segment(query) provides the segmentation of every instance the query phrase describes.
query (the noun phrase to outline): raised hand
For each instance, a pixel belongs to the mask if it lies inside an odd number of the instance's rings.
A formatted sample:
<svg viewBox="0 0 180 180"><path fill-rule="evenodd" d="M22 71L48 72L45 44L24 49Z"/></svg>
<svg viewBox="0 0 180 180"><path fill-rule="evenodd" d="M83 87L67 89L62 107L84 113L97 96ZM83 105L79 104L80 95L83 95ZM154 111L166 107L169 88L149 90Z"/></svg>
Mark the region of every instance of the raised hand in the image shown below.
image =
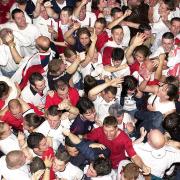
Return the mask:
<svg viewBox="0 0 180 180"><path fill-rule="evenodd" d="M96 43L97 39L97 34L96 36L95 28L93 32L91 35L90 39L91 41Z"/></svg>
<svg viewBox="0 0 180 180"><path fill-rule="evenodd" d="M125 80L123 78L119 77L117 78L115 78L110 81L111 86L118 87L119 87L119 85Z"/></svg>
<svg viewBox="0 0 180 180"><path fill-rule="evenodd" d="M46 168L51 168L52 167L53 159L51 156L46 156L44 160L44 165L45 163Z"/></svg>
<svg viewBox="0 0 180 180"><path fill-rule="evenodd" d="M125 18L131 15L132 11L129 9L127 9L124 14L123 17L124 15L124 19Z"/></svg>
<svg viewBox="0 0 180 180"><path fill-rule="evenodd" d="M44 3L44 7L47 8L51 8L53 6L50 1L48 1Z"/></svg>
<svg viewBox="0 0 180 180"><path fill-rule="evenodd" d="M137 33L134 39L132 44L135 46L139 46L143 44L146 38L146 37L147 36L142 33Z"/></svg>
<svg viewBox="0 0 180 180"><path fill-rule="evenodd" d="M79 29L81 25L79 22L74 22L72 28L75 30Z"/></svg>
<svg viewBox="0 0 180 180"><path fill-rule="evenodd" d="M8 33L5 37L5 40L8 45L12 44L13 42L14 44L14 37L12 33Z"/></svg>

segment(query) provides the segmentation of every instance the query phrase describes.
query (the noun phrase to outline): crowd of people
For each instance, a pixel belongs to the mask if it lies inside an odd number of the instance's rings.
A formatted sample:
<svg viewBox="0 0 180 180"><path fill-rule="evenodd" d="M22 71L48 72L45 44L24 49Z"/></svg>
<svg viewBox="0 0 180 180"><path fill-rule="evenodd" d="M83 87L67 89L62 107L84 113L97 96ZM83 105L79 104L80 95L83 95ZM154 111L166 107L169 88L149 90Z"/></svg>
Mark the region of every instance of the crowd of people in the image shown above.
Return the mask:
<svg viewBox="0 0 180 180"><path fill-rule="evenodd" d="M0 0L0 7L0 178L7 180L132 180L141 180L180 179L180 84L180 4L178 0Z"/></svg>

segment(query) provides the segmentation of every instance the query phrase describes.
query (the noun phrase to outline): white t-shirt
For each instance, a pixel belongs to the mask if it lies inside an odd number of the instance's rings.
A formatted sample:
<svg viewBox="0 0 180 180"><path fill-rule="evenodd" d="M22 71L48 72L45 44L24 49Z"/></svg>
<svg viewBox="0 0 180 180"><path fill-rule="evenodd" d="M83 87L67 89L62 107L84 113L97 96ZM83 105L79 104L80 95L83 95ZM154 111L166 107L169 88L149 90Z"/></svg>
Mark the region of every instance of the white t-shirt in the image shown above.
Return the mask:
<svg viewBox="0 0 180 180"><path fill-rule="evenodd" d="M20 150L20 149L17 137L13 134L12 134L6 138L2 140L0 140L0 150L5 154L9 153L11 151L16 150Z"/></svg>
<svg viewBox="0 0 180 180"><path fill-rule="evenodd" d="M61 171L54 173L56 174L58 178L63 178L69 180L81 180L83 176L83 171L76 166L72 164L69 162L66 164L66 167L64 171L63 172L59 172Z"/></svg>
<svg viewBox="0 0 180 180"><path fill-rule="evenodd" d="M31 180L28 167L27 165L23 165L23 166L17 169L12 170L7 168L6 159L5 161L5 156L4 156L0 158L0 177L1 175L7 180L12 180L16 179L21 180Z"/></svg>
<svg viewBox="0 0 180 180"><path fill-rule="evenodd" d="M174 110L176 109L174 101L160 102L160 98L158 96L156 97L156 95L151 95L148 100L148 104L152 104L153 102L154 101L154 104L153 107L155 107L155 111L158 111L161 112L162 114L164 114L172 110ZM155 97L157 98L155 99ZM156 100L154 101L154 99Z"/></svg>
<svg viewBox="0 0 180 180"><path fill-rule="evenodd" d="M166 145L162 148L157 150L157 149L152 148L148 143L142 143L138 144L134 144L133 146L136 152L142 159L144 163L145 164L149 167L151 168L151 173L156 176L162 178L166 169L168 169L173 163L180 162L180 150L174 148Z"/></svg>

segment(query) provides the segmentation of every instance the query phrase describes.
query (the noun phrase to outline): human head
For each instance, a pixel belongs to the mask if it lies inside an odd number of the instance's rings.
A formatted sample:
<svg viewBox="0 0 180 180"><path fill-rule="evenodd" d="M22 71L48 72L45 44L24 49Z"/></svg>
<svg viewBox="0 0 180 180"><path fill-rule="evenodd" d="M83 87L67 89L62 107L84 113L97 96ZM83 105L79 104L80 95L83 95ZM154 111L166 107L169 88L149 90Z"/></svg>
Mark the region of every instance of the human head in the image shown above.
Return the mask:
<svg viewBox="0 0 180 180"><path fill-rule="evenodd" d="M90 35L91 37L90 31L85 27L81 27L83 28L79 28L77 31L77 37L78 37L81 44L85 47L89 46L90 42Z"/></svg>
<svg viewBox="0 0 180 180"><path fill-rule="evenodd" d="M66 69L66 65L65 64L62 60L63 59L52 59L48 64L48 72L52 75L59 75L63 73Z"/></svg>
<svg viewBox="0 0 180 180"><path fill-rule="evenodd" d="M149 55L150 53L149 48L143 45L139 45L141 46L137 46L134 50L133 55L135 59L139 62L141 62L145 61L145 60Z"/></svg>
<svg viewBox="0 0 180 180"><path fill-rule="evenodd" d="M35 72L31 74L29 78L30 85L31 85L36 92L38 92L42 93L46 86L45 84L45 80L43 76L38 72Z"/></svg>
<svg viewBox="0 0 180 180"><path fill-rule="evenodd" d="M44 151L45 152L49 147L49 145L48 145L46 137L42 134L41 133L33 132L28 136L27 141L28 147L32 149L34 152L34 153L38 155L42 155Z"/></svg>
<svg viewBox="0 0 180 180"><path fill-rule="evenodd" d="M89 89L90 90L96 86L97 86L97 82L95 78L94 77L90 75L86 75L84 78L84 90L85 96L88 96Z"/></svg>
<svg viewBox="0 0 180 180"><path fill-rule="evenodd" d="M171 22L170 31L174 34L172 35L177 36L180 32L180 18L178 17L174 17L173 19L172 17L170 24Z"/></svg>
<svg viewBox="0 0 180 180"><path fill-rule="evenodd" d="M146 36L146 40L147 39L151 37L151 26L149 24L145 23L141 24L139 26L139 32L144 34Z"/></svg>
<svg viewBox="0 0 180 180"><path fill-rule="evenodd" d="M108 116L104 119L103 124L103 128L104 134L105 134L107 139L109 140L113 140L115 137L116 139L116 137L118 133L118 126L117 128L118 123L117 119L113 116Z"/></svg>
<svg viewBox="0 0 180 180"><path fill-rule="evenodd" d="M46 168L44 162L41 158L36 156L37 157L34 157L30 163L30 170L31 174L35 173L40 170L44 170Z"/></svg>
<svg viewBox="0 0 180 180"><path fill-rule="evenodd" d="M121 96L126 97L124 96L131 95L132 95L136 93L138 85L138 81L134 76L128 75L129 76L125 76L124 79L123 83L122 84L122 89Z"/></svg>
<svg viewBox="0 0 180 180"><path fill-rule="evenodd" d="M69 84L68 86L67 82L61 80L57 80L59 81L56 81L54 86L56 91L57 91L57 92L60 98L61 97L62 99L66 99L68 96Z"/></svg>
<svg viewBox="0 0 180 180"><path fill-rule="evenodd" d="M162 123L163 128L168 132L173 140L175 140L179 141L180 124L180 116L179 114L174 112L175 113L172 113L167 115Z"/></svg>
<svg viewBox="0 0 180 180"><path fill-rule="evenodd" d="M87 177L91 177L104 176L110 174L112 169L110 160L106 158L99 158L97 159L90 164L88 168L86 176L87 175L89 176Z"/></svg>
<svg viewBox="0 0 180 180"><path fill-rule="evenodd" d="M74 145L68 136L66 136L65 139L65 146L66 150L71 157L75 157L79 154L79 150L75 147L75 143Z"/></svg>
<svg viewBox="0 0 180 180"><path fill-rule="evenodd" d="M0 122L0 140L5 138L9 136L12 132L11 131L11 127L9 126L10 125L4 122Z"/></svg>
<svg viewBox="0 0 180 180"><path fill-rule="evenodd" d="M23 166L26 162L26 158L23 152L19 150L14 150L12 151L11 151L7 154L5 159L7 166L7 168L13 170L18 169Z"/></svg>
<svg viewBox="0 0 180 180"><path fill-rule="evenodd" d="M53 168L54 172L59 172L57 171L63 172L65 170L66 166L66 164L69 162L70 158L70 154L69 156L68 152L64 151L62 152L57 152L55 156L55 158L53 162Z"/></svg>
<svg viewBox="0 0 180 180"><path fill-rule="evenodd" d="M107 7L107 1L105 0L92 0L92 5L91 6L92 10L99 10L104 8Z"/></svg>
<svg viewBox="0 0 180 180"><path fill-rule="evenodd" d="M71 17L73 13L73 9L69 6L66 6L62 8L60 14L60 19L62 24L65 25L69 23L71 19Z"/></svg>
<svg viewBox="0 0 180 180"><path fill-rule="evenodd" d="M23 11L17 8L13 10L11 14L12 18L20 30L21 29L25 29L27 26L27 24L25 16Z"/></svg>
<svg viewBox="0 0 180 180"><path fill-rule="evenodd" d="M80 113L86 120L90 121L94 121L95 119L96 113L93 102L88 98L87 97L84 97L80 98L80 99L77 104L77 108L78 108Z"/></svg>
<svg viewBox="0 0 180 180"><path fill-rule="evenodd" d="M111 9L111 17L114 19L120 18L123 14L123 12L119 7L115 7Z"/></svg>
<svg viewBox="0 0 180 180"><path fill-rule="evenodd" d="M104 100L108 103L114 100L116 96L117 92L117 87L110 86L106 88L102 91L102 96Z"/></svg>
<svg viewBox="0 0 180 180"><path fill-rule="evenodd" d="M179 87L179 83L180 83L177 77L173 76L168 76L167 78L166 76L165 83L170 84L172 84L176 86L177 87Z"/></svg>
<svg viewBox="0 0 180 180"><path fill-rule="evenodd" d="M41 6L40 9L40 15L43 19L48 20L49 18L48 14L45 7L43 6Z"/></svg>
<svg viewBox="0 0 180 180"><path fill-rule="evenodd" d="M11 113L14 117L18 119L22 118L23 110L22 111L22 106L19 100L17 99L13 99L11 100L10 100L8 104L8 108Z"/></svg>
<svg viewBox="0 0 180 180"><path fill-rule="evenodd" d="M116 42L116 44L120 45L123 39L124 34L123 31L122 27L119 25L115 25L117 26L114 26L111 30L112 37L115 42Z"/></svg>
<svg viewBox="0 0 180 180"><path fill-rule="evenodd" d="M162 47L163 47L165 52L169 53L173 47L174 43L174 37L173 33L169 32L167 32L163 34L162 39Z"/></svg>
<svg viewBox="0 0 180 180"><path fill-rule="evenodd" d="M138 178L139 174L140 173L139 168L136 164L132 163L128 163L124 168L123 166L123 172L122 177L123 175L124 180L136 180Z"/></svg>
<svg viewBox="0 0 180 180"><path fill-rule="evenodd" d="M7 83L3 81L0 81L0 99L4 101L5 100L8 98L9 94L9 89L10 89Z"/></svg>
<svg viewBox="0 0 180 180"><path fill-rule="evenodd" d="M41 116L36 115L38 114L32 113L27 114L24 118L23 125L24 129L29 131L30 133L34 131L34 129L35 129L41 125L39 124L42 124L44 122L45 118Z"/></svg>
<svg viewBox="0 0 180 180"><path fill-rule="evenodd" d="M96 34L97 35L101 34L105 29L107 25L106 19L104 18L98 18L96 21L94 26Z"/></svg>
<svg viewBox="0 0 180 180"><path fill-rule="evenodd" d="M150 146L155 149L162 149L160 148L164 147L165 143L165 139L163 134L162 134L160 130L156 129L153 129L152 131L151 129L147 136L147 141Z"/></svg>
<svg viewBox="0 0 180 180"><path fill-rule="evenodd" d="M158 12L160 15L163 15L163 13L167 13L174 10L175 5L173 0L162 0L159 7Z"/></svg>
<svg viewBox="0 0 180 180"><path fill-rule="evenodd" d="M83 21L85 19L86 15L86 5L84 5L83 7L82 5L79 15L79 17L78 17L80 21ZM83 0L77 0L76 3L76 7L75 7L76 9L79 5L80 7L80 5L82 1Z"/></svg>
<svg viewBox="0 0 180 180"><path fill-rule="evenodd" d="M73 63L76 58L77 58L77 54L75 50L68 48L66 48L64 52L64 55L67 61L71 63Z"/></svg>
<svg viewBox="0 0 180 180"><path fill-rule="evenodd" d="M43 53L48 52L48 51L50 47L50 39L48 37L44 36L39 36L36 40L36 48L37 48L39 52Z"/></svg>
<svg viewBox="0 0 180 180"><path fill-rule="evenodd" d="M6 37L10 34L12 34L12 30L8 28L4 28L0 30L0 37L4 45L5 43L7 46Z"/></svg>
<svg viewBox="0 0 180 180"><path fill-rule="evenodd" d="M53 105L51 106L50 106L46 112L46 117L48 122L51 129L56 129L60 126L61 120L60 120L62 113L62 111L58 109L58 106L57 105Z"/></svg>
<svg viewBox="0 0 180 180"><path fill-rule="evenodd" d="M159 97L162 99L172 101L178 99L178 87L173 84L163 84L159 89L157 95Z"/></svg>
<svg viewBox="0 0 180 180"><path fill-rule="evenodd" d="M124 112L125 112L122 107L119 103L114 103L116 104L112 104L109 108L109 112L110 116L114 116L117 120L119 125L120 124L123 122Z"/></svg>
<svg viewBox="0 0 180 180"><path fill-rule="evenodd" d="M113 48L112 54L111 58L112 56L112 61L114 66L117 67L121 64L124 58L124 50L120 48Z"/></svg>

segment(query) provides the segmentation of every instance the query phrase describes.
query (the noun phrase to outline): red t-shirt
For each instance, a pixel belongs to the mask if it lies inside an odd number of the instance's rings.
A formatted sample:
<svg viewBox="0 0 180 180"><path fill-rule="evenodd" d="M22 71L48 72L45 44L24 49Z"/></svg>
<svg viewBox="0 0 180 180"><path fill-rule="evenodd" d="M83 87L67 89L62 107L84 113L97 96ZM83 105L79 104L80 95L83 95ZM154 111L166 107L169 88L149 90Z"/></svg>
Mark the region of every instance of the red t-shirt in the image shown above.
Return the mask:
<svg viewBox="0 0 180 180"><path fill-rule="evenodd" d="M140 65L140 64L136 59L135 62L133 64L129 65L130 69L131 75L136 71L139 71Z"/></svg>
<svg viewBox="0 0 180 180"><path fill-rule="evenodd" d="M59 96L57 92L54 92L54 96L52 97L51 98L48 94L46 98L45 109L47 109L51 106L53 105L57 105L64 100L60 97ZM77 106L76 105L79 100L79 96L78 92L75 88L69 87L68 92L70 101L73 106Z"/></svg>
<svg viewBox="0 0 180 180"><path fill-rule="evenodd" d="M6 102L0 99L0 111L2 109L5 103Z"/></svg>
<svg viewBox="0 0 180 180"><path fill-rule="evenodd" d="M92 141L97 141L102 144L109 148L111 151L110 160L111 158L112 163L112 167L115 169L117 169L120 161L126 159L125 150L130 158L137 154L136 153L132 145L132 142L130 138L122 131L120 133L115 139L111 140L109 140L107 139L105 133L104 135L103 127L98 127L100 128L95 129L88 134L87 135L87 139L91 140Z"/></svg>
<svg viewBox="0 0 180 180"><path fill-rule="evenodd" d="M113 47L105 47L103 51L102 61L103 65L110 65L111 63L111 59L112 55Z"/></svg>
<svg viewBox="0 0 180 180"><path fill-rule="evenodd" d="M97 39L96 46L99 53L106 42L107 42L109 38L107 33L108 32L104 31L102 33L97 36Z"/></svg>

